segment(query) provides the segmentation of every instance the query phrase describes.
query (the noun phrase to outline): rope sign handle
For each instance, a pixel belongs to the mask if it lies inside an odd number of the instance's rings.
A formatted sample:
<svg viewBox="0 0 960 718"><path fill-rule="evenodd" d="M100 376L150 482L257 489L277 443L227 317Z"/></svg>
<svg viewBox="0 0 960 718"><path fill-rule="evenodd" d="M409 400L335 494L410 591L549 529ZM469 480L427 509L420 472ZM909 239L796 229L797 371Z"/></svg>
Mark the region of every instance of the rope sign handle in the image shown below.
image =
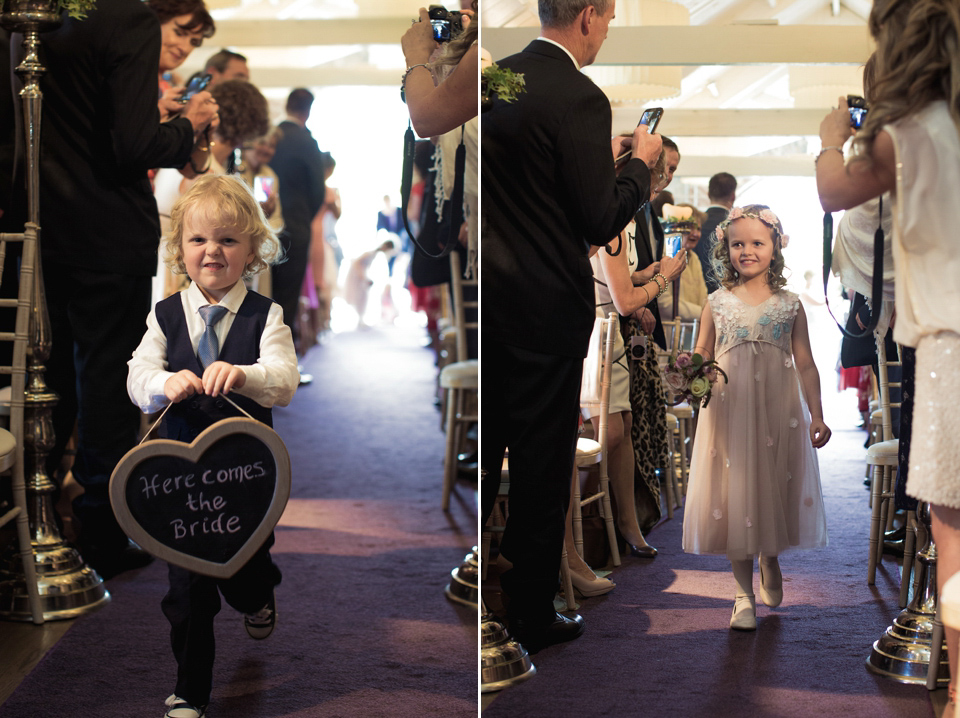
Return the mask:
<svg viewBox="0 0 960 718"><path fill-rule="evenodd" d="M143 443L154 431L163 419L165 415L174 404L170 403L165 407L163 411L154 423L148 430L138 444L139 445ZM230 399L226 394L221 394L220 397L224 399L245 416L256 421L250 414L237 404Z"/></svg>

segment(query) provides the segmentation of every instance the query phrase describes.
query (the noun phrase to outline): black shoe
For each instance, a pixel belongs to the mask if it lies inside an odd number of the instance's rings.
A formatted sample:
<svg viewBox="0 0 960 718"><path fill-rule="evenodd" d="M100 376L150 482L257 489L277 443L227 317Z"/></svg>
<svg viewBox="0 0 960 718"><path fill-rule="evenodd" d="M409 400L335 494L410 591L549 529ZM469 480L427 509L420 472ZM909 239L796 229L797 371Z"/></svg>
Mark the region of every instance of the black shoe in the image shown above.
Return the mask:
<svg viewBox="0 0 960 718"><path fill-rule="evenodd" d="M905 539L906 533L906 525L904 524L897 528L887 532L883 535L886 542L901 542Z"/></svg>
<svg viewBox="0 0 960 718"><path fill-rule="evenodd" d="M244 623L247 633L253 638L259 640L267 638L274 630L276 623L277 615L275 598L275 594L271 593L270 599L266 605L256 613L250 614L244 614Z"/></svg>
<svg viewBox="0 0 960 718"><path fill-rule="evenodd" d="M100 575L102 579L106 580L124 572L145 567L153 561L153 556L144 550L131 540L127 539L126 543L116 547L107 548L96 544L81 545L80 554L84 561Z"/></svg>
<svg viewBox="0 0 960 718"><path fill-rule="evenodd" d="M536 653L543 648L560 643L572 640L580 636L584 630L584 622L581 616L575 614L573 617L568 617L556 612L551 623L531 625L529 621L522 619L512 619L511 624L511 632L514 638L522 644L530 654Z"/></svg>
<svg viewBox="0 0 960 718"><path fill-rule="evenodd" d="M655 558L658 554L657 549L650 545L640 546L629 544L628 543L630 555L641 558Z"/></svg>
<svg viewBox="0 0 960 718"><path fill-rule="evenodd" d="M883 553L889 555L902 558L904 555L904 540L898 541L884 541L883 548Z"/></svg>

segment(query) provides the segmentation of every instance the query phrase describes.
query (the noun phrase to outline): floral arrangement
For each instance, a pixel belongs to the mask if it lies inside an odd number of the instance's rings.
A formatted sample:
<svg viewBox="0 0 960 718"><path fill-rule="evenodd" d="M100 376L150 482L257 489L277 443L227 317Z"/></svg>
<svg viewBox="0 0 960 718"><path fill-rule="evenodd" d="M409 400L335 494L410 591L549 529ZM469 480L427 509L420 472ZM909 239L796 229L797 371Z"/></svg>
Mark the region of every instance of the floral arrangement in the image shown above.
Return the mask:
<svg viewBox="0 0 960 718"><path fill-rule="evenodd" d="M499 67L496 63L492 63L482 69L481 80L481 99L484 105L490 105L496 97L508 103L515 102L518 94L525 91L525 81L522 73L516 73L511 70Z"/></svg>
<svg viewBox="0 0 960 718"><path fill-rule="evenodd" d="M664 371L664 383L676 398L676 404L685 401L692 405L698 405L706 407L712 395L713 387L721 376L727 383L728 377L715 360L706 360L698 353L684 351L669 357L667 366Z"/></svg>
<svg viewBox="0 0 960 718"><path fill-rule="evenodd" d="M781 249L785 249L789 243L789 235L783 234L781 228L779 219L774 212L768 208L763 209L758 212L748 212L740 207L734 207L730 212L728 216L715 230L715 235L718 242L724 241L726 228L734 221L738 219L747 218L757 219L772 229L774 233L774 240L779 236Z"/></svg>
<svg viewBox="0 0 960 718"><path fill-rule="evenodd" d="M660 219L661 224L666 232L674 232L689 233L699 225L693 217L693 208L676 206L665 203L662 207L662 216Z"/></svg>

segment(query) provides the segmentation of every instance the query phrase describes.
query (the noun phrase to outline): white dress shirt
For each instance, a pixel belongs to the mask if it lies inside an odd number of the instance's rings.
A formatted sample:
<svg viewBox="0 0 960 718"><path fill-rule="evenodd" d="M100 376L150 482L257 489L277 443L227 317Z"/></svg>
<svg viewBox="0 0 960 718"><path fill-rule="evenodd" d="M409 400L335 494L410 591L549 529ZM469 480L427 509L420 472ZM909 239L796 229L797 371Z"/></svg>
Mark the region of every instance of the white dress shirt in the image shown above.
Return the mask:
<svg viewBox="0 0 960 718"><path fill-rule="evenodd" d="M290 329L283 323L282 310L278 304L272 303L260 342L260 356L256 364L239 366L246 376L244 387L232 390L267 408L289 404L299 384L297 358ZM160 327L153 308L148 316L146 333L128 364L127 390L131 399L145 414L162 410L169 402L164 391L165 382L175 374L167 370L167 339ZM205 328L205 323L199 313L199 308L210 304L194 283L180 293L191 344L195 352ZM221 347L248 292L242 281L238 282L218 304L229 310L214 327Z"/></svg>

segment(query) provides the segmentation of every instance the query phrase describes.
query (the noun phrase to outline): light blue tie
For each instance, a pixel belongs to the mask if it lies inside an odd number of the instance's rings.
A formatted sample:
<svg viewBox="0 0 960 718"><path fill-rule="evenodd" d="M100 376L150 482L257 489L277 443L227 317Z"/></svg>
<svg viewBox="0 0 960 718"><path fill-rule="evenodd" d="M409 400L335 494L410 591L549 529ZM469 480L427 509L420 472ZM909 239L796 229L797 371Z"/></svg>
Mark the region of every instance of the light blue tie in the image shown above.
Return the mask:
<svg viewBox="0 0 960 718"><path fill-rule="evenodd" d="M214 326L223 318L227 311L227 307L216 305L207 305L199 308L200 314L204 321L206 326L198 345L197 355L204 369L218 359L220 347Z"/></svg>

